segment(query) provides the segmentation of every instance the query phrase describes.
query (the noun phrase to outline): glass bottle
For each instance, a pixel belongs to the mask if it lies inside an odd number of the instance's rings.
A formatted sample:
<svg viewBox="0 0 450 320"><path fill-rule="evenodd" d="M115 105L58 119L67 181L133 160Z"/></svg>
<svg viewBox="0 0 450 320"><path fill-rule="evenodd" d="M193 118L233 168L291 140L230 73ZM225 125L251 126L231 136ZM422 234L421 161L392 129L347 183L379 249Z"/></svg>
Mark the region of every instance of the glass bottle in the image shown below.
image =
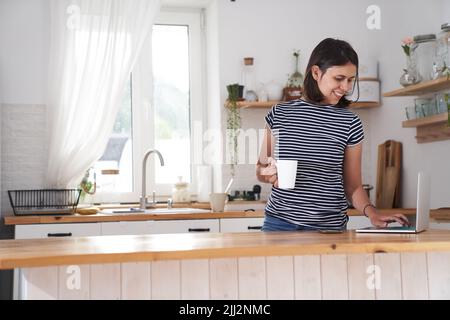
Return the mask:
<svg viewBox="0 0 450 320"><path fill-rule="evenodd" d="M244 63L241 76L242 85L244 86L244 95L245 100L250 101L256 101L257 97L256 92L256 84L254 66L254 58L252 57L245 57L244 59Z"/></svg>
<svg viewBox="0 0 450 320"><path fill-rule="evenodd" d="M172 199L174 203L186 202L190 202L190 198L189 187L188 183L183 181L181 176L178 177L179 181L175 183L172 191Z"/></svg>
<svg viewBox="0 0 450 320"><path fill-rule="evenodd" d="M449 67L450 63L450 27L449 23L441 24L441 31L438 35L436 49L437 69L440 73L439 77L446 73L446 69Z"/></svg>
<svg viewBox="0 0 450 320"><path fill-rule="evenodd" d="M418 69L418 72L424 81L431 80L437 78L435 71L433 71L433 64L435 64L435 54L434 54L436 43L436 34L428 34L426 35L419 35L414 37L414 42L418 45L416 49Z"/></svg>
<svg viewBox="0 0 450 320"><path fill-rule="evenodd" d="M304 77L302 73L301 72L300 73L298 68L299 58L299 52L298 50L293 52L293 54L295 58L295 72L289 77L288 82L288 87L297 88L301 88L303 84Z"/></svg>

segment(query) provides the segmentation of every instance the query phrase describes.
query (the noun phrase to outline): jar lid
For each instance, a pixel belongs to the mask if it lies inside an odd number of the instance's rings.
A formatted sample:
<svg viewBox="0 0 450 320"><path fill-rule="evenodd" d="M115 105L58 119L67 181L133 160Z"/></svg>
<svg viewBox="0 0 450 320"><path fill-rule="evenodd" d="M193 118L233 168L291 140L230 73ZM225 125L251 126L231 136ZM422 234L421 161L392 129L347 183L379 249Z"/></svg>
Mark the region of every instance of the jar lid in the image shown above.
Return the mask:
<svg viewBox="0 0 450 320"><path fill-rule="evenodd" d="M244 65L253 65L254 61L254 58L252 57L244 57Z"/></svg>
<svg viewBox="0 0 450 320"><path fill-rule="evenodd" d="M423 35L417 35L413 37L413 41L417 43L421 43L425 42L434 41L436 39L436 35L434 34L425 34Z"/></svg>
<svg viewBox="0 0 450 320"><path fill-rule="evenodd" d="M441 30L444 31L450 31L450 27L449 23L445 23L441 25Z"/></svg>

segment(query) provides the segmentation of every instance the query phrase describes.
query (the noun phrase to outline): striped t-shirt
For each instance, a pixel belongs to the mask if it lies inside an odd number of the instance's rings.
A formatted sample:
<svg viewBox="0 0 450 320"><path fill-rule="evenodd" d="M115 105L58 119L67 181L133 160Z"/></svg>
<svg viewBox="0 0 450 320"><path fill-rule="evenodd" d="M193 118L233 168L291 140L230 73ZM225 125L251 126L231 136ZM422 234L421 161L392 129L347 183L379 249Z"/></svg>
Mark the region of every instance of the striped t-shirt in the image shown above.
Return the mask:
<svg viewBox="0 0 450 320"><path fill-rule="evenodd" d="M316 105L300 100L296 100L274 105L265 118L275 138L274 159L298 160L296 180L294 189L282 189L273 187L265 210L266 215L270 215L297 225L321 229L344 229L348 220L347 211L348 207L343 184L343 168L344 152L347 146L355 145L362 141L364 136L362 123L358 116L347 109L331 105Z"/></svg>

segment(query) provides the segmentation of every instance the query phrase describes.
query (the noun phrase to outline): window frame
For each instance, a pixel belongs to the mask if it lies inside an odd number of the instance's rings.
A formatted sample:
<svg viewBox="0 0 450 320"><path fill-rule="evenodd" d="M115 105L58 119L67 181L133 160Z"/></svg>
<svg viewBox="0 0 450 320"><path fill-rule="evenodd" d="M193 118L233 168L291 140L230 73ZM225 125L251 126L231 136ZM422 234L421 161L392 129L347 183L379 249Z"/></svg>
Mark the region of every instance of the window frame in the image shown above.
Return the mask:
<svg viewBox="0 0 450 320"><path fill-rule="evenodd" d="M138 202L141 196L142 184L142 162L143 156L147 150L154 149L154 127L153 116L154 112L153 99L153 74L149 72L152 68L152 37L148 36L143 44L140 55L135 64L131 74L132 130L133 188L133 192L99 192L90 197L90 201L95 203ZM193 131L196 123L205 124L204 104L205 98L205 65L204 30L202 23L204 13L199 9L173 9L163 8L156 19L155 25L179 25L188 26L189 79L190 89L189 101L190 105L190 141L191 181L189 185L191 194L195 194L197 185L195 170L196 165L195 146ZM160 167L159 160L152 154L148 159L146 183L147 196L151 196L154 190L158 200L165 200L171 196L173 184L156 184L154 171ZM147 125L152 122L151 126Z"/></svg>

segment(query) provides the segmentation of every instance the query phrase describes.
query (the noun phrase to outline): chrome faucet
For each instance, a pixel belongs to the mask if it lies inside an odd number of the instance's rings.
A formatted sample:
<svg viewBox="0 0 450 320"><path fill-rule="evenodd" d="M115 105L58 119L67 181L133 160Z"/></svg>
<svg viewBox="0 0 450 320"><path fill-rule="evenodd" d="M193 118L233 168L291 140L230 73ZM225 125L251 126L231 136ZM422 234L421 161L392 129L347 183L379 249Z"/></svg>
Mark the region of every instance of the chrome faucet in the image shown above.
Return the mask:
<svg viewBox="0 0 450 320"><path fill-rule="evenodd" d="M155 194L153 191L153 199L151 203L147 203L146 190L146 166L147 160L149 156L151 153L155 153L158 155L160 162L161 166L164 166L164 160L161 154L158 150L154 149L155 150L148 150L145 154L143 159L142 168L142 194L140 200L140 209L145 209L149 207L153 207L156 205Z"/></svg>

